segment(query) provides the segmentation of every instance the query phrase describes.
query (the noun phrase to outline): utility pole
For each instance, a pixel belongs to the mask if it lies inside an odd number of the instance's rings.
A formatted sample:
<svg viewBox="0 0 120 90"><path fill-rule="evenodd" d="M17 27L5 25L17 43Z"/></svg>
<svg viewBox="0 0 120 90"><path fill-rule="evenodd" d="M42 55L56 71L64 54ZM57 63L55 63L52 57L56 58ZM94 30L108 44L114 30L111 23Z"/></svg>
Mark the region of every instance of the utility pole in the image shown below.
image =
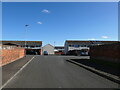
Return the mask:
<svg viewBox="0 0 120 90"><path fill-rule="evenodd" d="M27 38L27 30L29 25L26 24L25 27L25 57L26 55L26 50Z"/></svg>
<svg viewBox="0 0 120 90"><path fill-rule="evenodd" d="M54 46L55 48L55 43L56 43L54 40Z"/></svg>

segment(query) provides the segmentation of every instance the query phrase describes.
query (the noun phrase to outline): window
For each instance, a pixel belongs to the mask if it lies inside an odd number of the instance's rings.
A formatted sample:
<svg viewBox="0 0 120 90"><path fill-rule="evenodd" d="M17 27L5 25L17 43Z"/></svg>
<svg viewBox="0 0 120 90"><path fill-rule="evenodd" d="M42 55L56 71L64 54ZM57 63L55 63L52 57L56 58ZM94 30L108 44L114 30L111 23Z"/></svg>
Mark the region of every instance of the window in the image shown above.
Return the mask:
<svg viewBox="0 0 120 90"><path fill-rule="evenodd" d="M88 45L89 48L91 45Z"/></svg>
<svg viewBox="0 0 120 90"><path fill-rule="evenodd" d="M73 47L74 47L74 45L70 45Z"/></svg>
<svg viewBox="0 0 120 90"><path fill-rule="evenodd" d="M38 45L38 47L42 47L42 45Z"/></svg>
<svg viewBox="0 0 120 90"><path fill-rule="evenodd" d="M36 45L36 47L41 47L41 45Z"/></svg>
<svg viewBox="0 0 120 90"><path fill-rule="evenodd" d="M87 45L81 45L81 47L87 47Z"/></svg>
<svg viewBox="0 0 120 90"><path fill-rule="evenodd" d="M79 45L74 45L74 47L79 47Z"/></svg>
<svg viewBox="0 0 120 90"><path fill-rule="evenodd" d="M22 45L22 47L25 47L25 45Z"/></svg>
<svg viewBox="0 0 120 90"><path fill-rule="evenodd" d="M29 46L32 48L34 48L34 46Z"/></svg>
<svg viewBox="0 0 120 90"><path fill-rule="evenodd" d="M84 47L84 45L81 45L81 47Z"/></svg>

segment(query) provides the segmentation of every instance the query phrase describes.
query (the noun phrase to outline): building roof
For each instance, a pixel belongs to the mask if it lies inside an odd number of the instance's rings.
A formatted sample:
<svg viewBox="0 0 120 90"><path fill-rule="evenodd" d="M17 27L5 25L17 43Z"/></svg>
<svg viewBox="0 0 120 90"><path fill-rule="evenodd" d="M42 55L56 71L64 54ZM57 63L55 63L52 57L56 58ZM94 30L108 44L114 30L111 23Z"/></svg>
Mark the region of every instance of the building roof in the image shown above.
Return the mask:
<svg viewBox="0 0 120 90"><path fill-rule="evenodd" d="M83 40L85 41L79 40L66 40L66 42L64 42L72 45L73 44L79 44L92 45L97 45L110 44L117 43L119 41L102 41L98 40L100 41L96 40L97 41L93 40L90 41L86 40L87 41Z"/></svg>
<svg viewBox="0 0 120 90"><path fill-rule="evenodd" d="M93 40L66 40L66 42L92 42L90 41L95 42L119 42L117 41L105 41L95 40L97 41Z"/></svg>
<svg viewBox="0 0 120 90"><path fill-rule="evenodd" d="M18 40L14 41L10 41L4 40L6 41L2 41L2 43L3 45L8 43L20 45L25 45L25 41L16 41ZM42 41L26 41L26 45L42 45Z"/></svg>
<svg viewBox="0 0 120 90"><path fill-rule="evenodd" d="M73 42L76 43L74 42L85 43L93 44L98 42L101 43L99 42L106 44L111 43L115 43L119 41L101 41L95 40L97 41L93 40L95 41L90 40L92 41L85 40L87 41L83 40L85 41L79 40L67 40L65 41L69 43Z"/></svg>
<svg viewBox="0 0 120 90"><path fill-rule="evenodd" d="M15 46L19 46L17 44L11 43L5 43L4 45Z"/></svg>
<svg viewBox="0 0 120 90"><path fill-rule="evenodd" d="M48 46L54 47L54 46L50 44L47 44L42 47L44 47L50 45Z"/></svg>
<svg viewBox="0 0 120 90"><path fill-rule="evenodd" d="M16 42L26 42L24 41L20 40L22 41L16 40L2 40L2 42L9 42L7 41ZM41 41L26 41L29 42L43 42Z"/></svg>

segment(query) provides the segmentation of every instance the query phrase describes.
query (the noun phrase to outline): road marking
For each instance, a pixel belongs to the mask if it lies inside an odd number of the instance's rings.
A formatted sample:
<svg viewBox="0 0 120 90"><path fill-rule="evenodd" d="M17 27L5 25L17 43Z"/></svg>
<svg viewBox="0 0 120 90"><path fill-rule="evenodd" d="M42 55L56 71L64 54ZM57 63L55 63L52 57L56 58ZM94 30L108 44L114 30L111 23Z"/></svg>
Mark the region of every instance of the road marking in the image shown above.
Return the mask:
<svg viewBox="0 0 120 90"><path fill-rule="evenodd" d="M32 60L30 60L18 71L7 81L4 85L3 84L1 88L0 86L0 90L6 86L12 79L16 76L28 65L35 57L35 56L30 59Z"/></svg>

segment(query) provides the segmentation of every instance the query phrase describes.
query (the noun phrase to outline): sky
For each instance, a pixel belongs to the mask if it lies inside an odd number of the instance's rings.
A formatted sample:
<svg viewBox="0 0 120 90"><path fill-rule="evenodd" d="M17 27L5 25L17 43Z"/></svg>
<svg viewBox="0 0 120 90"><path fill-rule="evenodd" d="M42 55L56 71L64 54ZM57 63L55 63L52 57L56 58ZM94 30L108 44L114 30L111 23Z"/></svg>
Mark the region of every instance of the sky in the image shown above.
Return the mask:
<svg viewBox="0 0 120 90"><path fill-rule="evenodd" d="M3 2L2 7L2 39L5 40L16 40L43 41L43 45L47 44L58 45L56 46L64 45L65 40L114 40L118 40L118 3L116 2ZM26 27L25 26L25 25L30 25Z"/></svg>

